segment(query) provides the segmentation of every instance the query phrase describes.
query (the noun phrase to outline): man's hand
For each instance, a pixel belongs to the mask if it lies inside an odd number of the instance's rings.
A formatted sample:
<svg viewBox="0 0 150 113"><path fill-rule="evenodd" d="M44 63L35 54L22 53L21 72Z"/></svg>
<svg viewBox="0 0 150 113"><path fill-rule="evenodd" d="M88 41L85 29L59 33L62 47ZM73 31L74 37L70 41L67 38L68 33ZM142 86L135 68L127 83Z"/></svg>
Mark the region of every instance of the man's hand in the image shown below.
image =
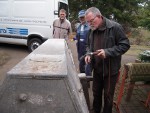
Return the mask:
<svg viewBox="0 0 150 113"><path fill-rule="evenodd" d="M95 55L103 59L107 57L106 56L104 49L100 49L96 51L98 53Z"/></svg>
<svg viewBox="0 0 150 113"><path fill-rule="evenodd" d="M86 57L85 55L85 63L87 64L91 62L91 58L88 54Z"/></svg>

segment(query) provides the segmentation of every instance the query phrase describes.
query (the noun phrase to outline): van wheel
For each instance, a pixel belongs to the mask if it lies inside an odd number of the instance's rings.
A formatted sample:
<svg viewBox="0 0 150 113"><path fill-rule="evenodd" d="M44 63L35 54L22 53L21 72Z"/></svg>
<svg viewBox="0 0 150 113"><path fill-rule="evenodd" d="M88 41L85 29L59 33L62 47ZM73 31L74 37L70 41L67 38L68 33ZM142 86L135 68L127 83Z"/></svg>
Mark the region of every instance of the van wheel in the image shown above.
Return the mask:
<svg viewBox="0 0 150 113"><path fill-rule="evenodd" d="M33 51L37 48L42 44L42 41L41 40L37 38L34 38L30 40L29 39L28 48L31 53Z"/></svg>

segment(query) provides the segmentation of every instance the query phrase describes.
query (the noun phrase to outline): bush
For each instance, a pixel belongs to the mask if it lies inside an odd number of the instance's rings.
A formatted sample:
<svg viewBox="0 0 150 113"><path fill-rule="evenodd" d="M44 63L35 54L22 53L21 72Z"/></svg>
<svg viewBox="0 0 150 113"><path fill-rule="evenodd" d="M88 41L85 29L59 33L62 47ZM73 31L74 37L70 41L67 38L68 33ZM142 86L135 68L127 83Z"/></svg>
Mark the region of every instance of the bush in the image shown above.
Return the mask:
<svg viewBox="0 0 150 113"><path fill-rule="evenodd" d="M131 45L145 45L143 46L147 45L145 46L150 46L150 31L146 30L148 29L140 28L141 27L137 28L132 28L131 31L130 35L128 35L130 42Z"/></svg>
<svg viewBox="0 0 150 113"><path fill-rule="evenodd" d="M143 52L139 54L139 60L142 62L150 62L150 50L147 50L143 51Z"/></svg>

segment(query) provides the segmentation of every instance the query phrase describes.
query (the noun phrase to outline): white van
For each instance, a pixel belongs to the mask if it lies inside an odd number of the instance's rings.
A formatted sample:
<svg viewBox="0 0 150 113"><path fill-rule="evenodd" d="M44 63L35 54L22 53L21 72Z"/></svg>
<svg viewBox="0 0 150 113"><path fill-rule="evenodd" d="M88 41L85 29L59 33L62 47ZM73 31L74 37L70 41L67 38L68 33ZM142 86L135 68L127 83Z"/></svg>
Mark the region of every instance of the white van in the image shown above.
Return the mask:
<svg viewBox="0 0 150 113"><path fill-rule="evenodd" d="M28 46L29 50L32 51L35 49L47 39L50 38L52 38L53 26L53 22L55 18L58 18L58 13L61 8L65 9L68 13L68 0L0 0L0 43L4 43L19 44Z"/></svg>

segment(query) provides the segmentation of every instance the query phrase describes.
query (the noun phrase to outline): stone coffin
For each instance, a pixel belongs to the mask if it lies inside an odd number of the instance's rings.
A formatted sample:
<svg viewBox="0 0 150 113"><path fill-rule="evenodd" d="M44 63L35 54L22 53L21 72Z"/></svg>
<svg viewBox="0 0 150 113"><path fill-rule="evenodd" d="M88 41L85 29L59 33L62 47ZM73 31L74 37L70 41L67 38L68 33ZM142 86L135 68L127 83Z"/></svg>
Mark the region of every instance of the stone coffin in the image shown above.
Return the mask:
<svg viewBox="0 0 150 113"><path fill-rule="evenodd" d="M49 39L38 48L31 53L13 68L7 73L7 76L3 84L0 88L0 113L89 113L88 109L83 92L83 90L78 76L76 70L73 60L72 55L66 44L65 40L61 39Z"/></svg>

